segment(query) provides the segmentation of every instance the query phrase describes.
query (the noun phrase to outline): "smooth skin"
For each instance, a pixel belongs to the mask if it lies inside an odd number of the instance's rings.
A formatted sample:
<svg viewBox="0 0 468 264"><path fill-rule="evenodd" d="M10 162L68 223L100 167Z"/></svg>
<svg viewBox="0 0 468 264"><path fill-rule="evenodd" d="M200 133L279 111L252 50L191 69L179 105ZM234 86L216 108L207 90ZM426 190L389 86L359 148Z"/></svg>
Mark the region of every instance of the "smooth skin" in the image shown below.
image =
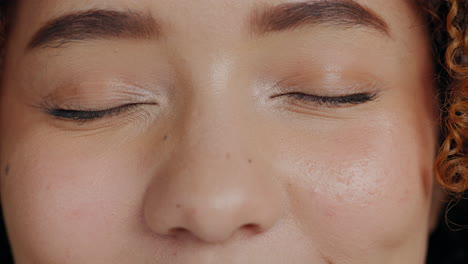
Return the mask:
<svg viewBox="0 0 468 264"><path fill-rule="evenodd" d="M8 44L1 90L1 201L14 255L18 264L146 263L171 264L303 264L424 263L435 203L432 167L437 148L438 126L430 44L424 23L412 6L403 0L356 0L380 16L388 25L389 35L364 26L314 25L256 36L248 32L252 11L293 1L283 0L91 0L38 0L20 1ZM136 39L107 38L79 41L53 48L45 47L27 51L28 42L44 23L65 14L88 9L132 10L156 17L164 34L158 38ZM353 104L330 104L293 97L288 92L322 96L339 96L358 93L374 93L373 101ZM56 110L102 110L129 104L134 106L94 120L72 120Z"/></svg>

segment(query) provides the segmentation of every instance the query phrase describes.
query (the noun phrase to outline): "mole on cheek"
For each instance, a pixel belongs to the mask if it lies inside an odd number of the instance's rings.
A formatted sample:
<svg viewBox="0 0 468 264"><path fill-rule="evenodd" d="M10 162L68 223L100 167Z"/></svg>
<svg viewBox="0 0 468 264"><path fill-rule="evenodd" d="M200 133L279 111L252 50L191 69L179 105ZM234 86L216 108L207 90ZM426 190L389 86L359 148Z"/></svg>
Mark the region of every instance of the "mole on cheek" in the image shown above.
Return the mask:
<svg viewBox="0 0 468 264"><path fill-rule="evenodd" d="M4 171L4 175L7 176L9 174L10 170L10 164L7 164L5 167Z"/></svg>

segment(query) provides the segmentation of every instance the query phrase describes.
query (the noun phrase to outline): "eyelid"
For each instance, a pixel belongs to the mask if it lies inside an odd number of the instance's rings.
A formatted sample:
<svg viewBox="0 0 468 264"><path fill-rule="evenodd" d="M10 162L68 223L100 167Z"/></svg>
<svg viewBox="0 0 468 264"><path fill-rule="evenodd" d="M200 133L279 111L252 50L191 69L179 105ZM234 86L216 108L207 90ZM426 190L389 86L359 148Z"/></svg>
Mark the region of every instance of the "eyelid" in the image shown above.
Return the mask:
<svg viewBox="0 0 468 264"><path fill-rule="evenodd" d="M279 94L294 93L294 92L323 97L338 97L347 95L367 92L379 94L389 85L387 83L376 77L367 73L359 73L345 71L341 72L327 71L319 71L317 72L291 74L279 79L274 79L269 86Z"/></svg>
<svg viewBox="0 0 468 264"><path fill-rule="evenodd" d="M333 107L342 107L361 104L368 102L373 101L378 97L378 93L372 93L364 92L334 96L321 96L299 92L290 92L271 96L271 98L274 98L282 96L286 96L290 99L308 103L314 103L320 106Z"/></svg>
<svg viewBox="0 0 468 264"><path fill-rule="evenodd" d="M91 121L120 114L131 109L142 105L142 103L134 103L130 104L126 104L121 106L100 110L87 110L65 109L48 109L48 114L61 119L73 121Z"/></svg>
<svg viewBox="0 0 468 264"><path fill-rule="evenodd" d="M52 108L73 109L87 111L105 110L111 108L121 105L132 103L140 103L153 102L161 103L166 97L159 88L157 89L153 86L131 82L125 79L96 79L87 80L85 75L85 79L77 83L67 82L54 88L54 89L41 97L41 104L47 108ZM103 109L92 109L92 105Z"/></svg>
<svg viewBox="0 0 468 264"><path fill-rule="evenodd" d="M320 105L324 104L328 106L337 106L346 104L355 105L367 102L372 101L377 97L377 93L365 93L367 92L349 94L336 96L320 96L302 93L293 92L285 95L295 98L299 100L308 101L314 102Z"/></svg>

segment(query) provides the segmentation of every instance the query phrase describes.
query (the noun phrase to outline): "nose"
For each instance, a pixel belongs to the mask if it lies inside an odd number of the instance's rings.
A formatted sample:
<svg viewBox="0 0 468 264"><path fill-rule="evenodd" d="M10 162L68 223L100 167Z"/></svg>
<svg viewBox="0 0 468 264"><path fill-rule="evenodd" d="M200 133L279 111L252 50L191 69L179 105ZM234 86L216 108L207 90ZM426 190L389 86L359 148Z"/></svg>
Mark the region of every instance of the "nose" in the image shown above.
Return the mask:
<svg viewBox="0 0 468 264"><path fill-rule="evenodd" d="M220 243L239 236L245 238L255 236L267 231L277 223L283 213L283 199L280 181L266 169L271 166L260 166L261 161L246 157L237 152L219 154L214 151L203 151L204 147L196 147L192 145L192 149L175 152L168 162L156 172L155 176L146 193L144 203L144 219L147 225L154 233L165 236L171 236L181 240L194 238L207 243ZM186 145L181 142L177 144Z"/></svg>

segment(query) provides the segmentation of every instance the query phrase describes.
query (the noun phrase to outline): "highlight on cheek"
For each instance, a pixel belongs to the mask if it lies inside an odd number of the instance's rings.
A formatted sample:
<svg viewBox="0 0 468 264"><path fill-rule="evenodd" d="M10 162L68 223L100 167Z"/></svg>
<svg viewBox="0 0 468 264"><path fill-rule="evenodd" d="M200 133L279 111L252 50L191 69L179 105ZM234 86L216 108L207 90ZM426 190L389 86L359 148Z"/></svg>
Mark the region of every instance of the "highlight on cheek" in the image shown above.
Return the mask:
<svg viewBox="0 0 468 264"><path fill-rule="evenodd" d="M7 13L3 7L15 1L0 1L0 60L3 64L0 103L0 145L1 203L16 264L40 263L193 264L217 263L292 264L326 263L331 264L422 264L426 262L431 227L429 221L437 222L445 200L433 194L432 162L437 144L435 109L446 110L431 101L436 69L446 69L429 51L435 44L443 49L433 54L443 54L449 43L430 40L433 30L448 27L443 15L454 15L448 24L463 21L468 9L463 0L438 1L432 0L410 5L404 0L247 0L243 1L221 0L176 1L158 0L80 1L66 0L20 1ZM436 38L455 37L462 39L466 25L453 26L459 31L441 32ZM429 12L428 16L439 12L437 19L423 20L429 3L446 8ZM455 100L458 111L440 113L461 120L463 104ZM463 161L459 147L448 157ZM440 89L438 96L452 98L451 91ZM463 137L454 137L458 146L462 146ZM468 44L458 40L460 52ZM442 23L431 28L428 23Z"/></svg>

